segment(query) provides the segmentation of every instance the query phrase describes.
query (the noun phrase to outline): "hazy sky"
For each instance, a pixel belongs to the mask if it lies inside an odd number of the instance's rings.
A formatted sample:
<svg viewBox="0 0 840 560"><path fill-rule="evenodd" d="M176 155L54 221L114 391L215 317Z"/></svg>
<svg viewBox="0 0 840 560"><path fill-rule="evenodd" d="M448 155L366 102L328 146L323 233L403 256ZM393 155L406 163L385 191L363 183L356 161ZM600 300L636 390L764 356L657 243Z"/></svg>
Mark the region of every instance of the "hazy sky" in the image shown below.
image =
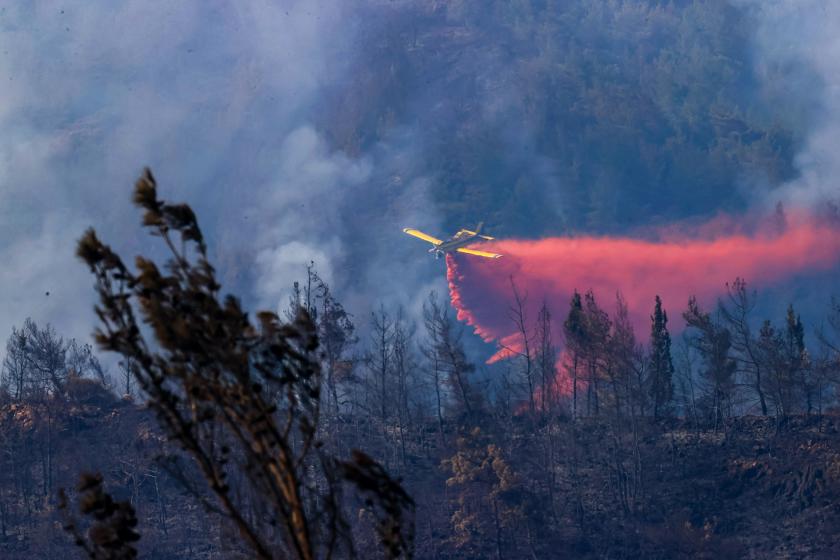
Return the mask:
<svg viewBox="0 0 840 560"><path fill-rule="evenodd" d="M352 56L357 22L340 1L229 2L140 0L117 3L111 1L12 3L0 8L0 218L0 338L28 316L53 323L61 333L83 337L92 330L92 278L73 255L76 240L90 224L130 257L148 242L139 234L139 216L129 203L131 188L142 167L148 164L157 176L164 199L189 202L196 209L223 276L235 288L252 288L245 296L262 305L276 306L308 259L315 259L328 280L343 246L339 221L343 200L356 200L370 188L376 158L405 159L408 150L384 145L378 153L353 158L330 150L311 125L312 110L323 88L343 78ZM407 177L405 216L423 207L423 177Z"/></svg>
<svg viewBox="0 0 840 560"><path fill-rule="evenodd" d="M323 90L347 79L364 19L348 8L353 2L317 0L236 3L219 1L89 0L71 5L65 2L12 2L0 7L0 318L0 339L29 315L39 322L52 322L61 333L82 338L92 330L92 278L73 255L76 241L85 228L93 224L104 238L129 256L147 246L129 199L132 184L145 164L153 168L165 199L188 202L196 209L224 279L253 303L271 307L283 304L288 285L311 257L325 276L338 283L350 308L362 309L377 298L395 301L415 310L428 289L444 289L441 267L394 251L394 232L404 225L435 228L441 222L426 191L433 178L425 174L412 130L398 130L369 153L352 156L333 150L313 125ZM737 2L752 9L755 30L755 64L770 79L779 65L809 65L820 79L819 84L799 84L824 114L797 160L803 178L783 187L784 196L800 201L836 198L840 136L840 5L816 0ZM383 232L365 247L352 246L352 254L365 253L365 264L356 268L346 259L353 242L342 229L344 215L368 201L387 199L387 212L373 225ZM336 267L353 271L353 288L340 286Z"/></svg>

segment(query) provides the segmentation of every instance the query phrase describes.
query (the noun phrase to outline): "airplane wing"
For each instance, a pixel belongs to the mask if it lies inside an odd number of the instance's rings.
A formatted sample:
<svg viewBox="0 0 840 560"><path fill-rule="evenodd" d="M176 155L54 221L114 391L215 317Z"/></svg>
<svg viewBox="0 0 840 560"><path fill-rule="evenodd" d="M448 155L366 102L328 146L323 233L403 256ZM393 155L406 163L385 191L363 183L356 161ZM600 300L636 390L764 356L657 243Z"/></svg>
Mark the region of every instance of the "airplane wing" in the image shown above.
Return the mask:
<svg viewBox="0 0 840 560"><path fill-rule="evenodd" d="M494 259L502 257L502 255L498 254L481 251L468 249L464 248L458 248L457 252Z"/></svg>
<svg viewBox="0 0 840 560"><path fill-rule="evenodd" d="M494 240L495 238L487 235L479 234L476 232L471 230L463 229L459 231L461 232L476 236L486 240Z"/></svg>
<svg viewBox="0 0 840 560"><path fill-rule="evenodd" d="M436 238L422 232L418 230L410 228L404 228L403 231L408 234L433 244L434 245L439 245L443 243L442 241Z"/></svg>

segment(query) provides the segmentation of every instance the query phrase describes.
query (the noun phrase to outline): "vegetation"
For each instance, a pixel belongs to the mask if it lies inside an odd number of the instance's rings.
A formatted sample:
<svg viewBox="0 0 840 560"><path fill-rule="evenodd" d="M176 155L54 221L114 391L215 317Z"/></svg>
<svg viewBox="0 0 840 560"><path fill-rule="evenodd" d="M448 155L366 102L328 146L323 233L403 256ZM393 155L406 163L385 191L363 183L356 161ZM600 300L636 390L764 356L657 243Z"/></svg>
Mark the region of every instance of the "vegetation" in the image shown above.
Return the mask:
<svg viewBox="0 0 840 560"><path fill-rule="evenodd" d="M505 374L482 382L465 352L458 325L433 293L425 303L422 332L400 311L380 307L371 315L369 340L357 340L353 321L311 265L304 284L296 284L285 321L264 311L253 325L234 297L221 298L195 217L189 207L162 202L149 172L136 183L135 200L144 212L144 223L172 252L165 268L138 256L135 274L90 230L79 243L79 253L94 273L100 298L98 344L123 356L119 367L133 377L159 428L128 394L120 401L93 351L30 321L10 336L3 373L0 523L3 549L11 555L56 554L70 545L48 529L61 509L66 529L91 558L199 557L219 552L261 557L328 558L378 554L383 557L546 557L562 549L580 557L732 556L758 545L729 526L735 515L718 495L697 487L689 500L687 480L704 477L736 500L759 475L772 488L756 504L775 495L798 496L785 514L806 518L840 494L840 463L830 450L837 425L833 414L840 375L840 312L835 304L812 349L806 344L805 327L792 306L779 326L754 316L753 293L737 278L713 311L702 310L693 298L682 315L689 327L673 353L666 311L658 297L652 304L650 343L637 342L620 293L613 314L602 309L591 291L570 298L562 339L554 339L550 328L551 302L544 302L537 318L524 316L524 297L512 282L510 316L526 343L510 355ZM797 479L775 470L797 444L806 471ZM824 536L795 536L797 546L814 552L831 549ZM84 475L77 494L64 492L79 471L92 469L104 475ZM68 507L77 498L88 522L75 520ZM746 450L751 442L765 447L757 456ZM780 555L788 544L776 543L770 551Z"/></svg>
<svg viewBox="0 0 840 560"><path fill-rule="evenodd" d="M318 336L308 310L296 304L292 323L282 324L275 313L261 312L254 326L231 295L222 300L197 221L189 206L168 204L158 199L155 181L148 169L136 184L134 202L144 211L143 222L172 252L164 274L153 261L138 256L135 275L90 229L79 242L78 253L95 275L100 302L96 310L102 324L95 337L101 348L119 353L132 364L132 372L169 438L177 442L206 481L214 500L192 484L192 476L173 460L169 467L209 510L216 510L233 524L258 558L291 557L309 560L357 553L344 509L341 479L349 481L366 493L366 504L387 555L395 558L411 552L411 526L405 514L414 507L410 497L378 464L358 450L350 461L338 460L322 449L317 435L321 409L322 372L318 358ZM138 311L156 339L148 342L136 318ZM335 320L328 312L324 320Z"/></svg>
<svg viewBox="0 0 840 560"><path fill-rule="evenodd" d="M837 557L840 525L840 426L837 389L840 382L840 302L831 301L823 328L802 319L792 304L783 317L764 317L746 280L734 279L715 306L704 308L693 298L677 311L652 300L650 330L636 337L622 294L606 304L581 285L569 301L544 301L533 318L513 277L508 301L493 302L507 310L519 339L490 373L476 363L444 296L429 293L418 316L379 303L353 316L311 263L302 281L294 283L286 313L247 314L236 297L223 295L192 209L162 201L151 173L144 173L134 191L146 227L165 247L165 263L141 256L131 268L91 230L79 242L79 253L96 279L99 347L120 356L110 373L93 348L28 319L10 334L0 372L0 555L4 558L215 558L641 558ZM370 2L358 52L348 59L353 80L337 80L325 97L318 126L332 147L354 155L368 152L404 133L419 156L417 174L432 177L431 196L448 229L484 217L501 236L590 231L604 233L744 206L736 185L756 178L768 189L793 176L793 154L809 115L798 114L751 75L744 13L727 0L561 2L460 0L448 2ZM398 189L391 189L350 213L358 234L349 252L367 249ZM688 326L680 333L668 312Z"/></svg>
<svg viewBox="0 0 840 560"><path fill-rule="evenodd" d="M76 544L84 550L91 560L129 560L137 557L137 551L134 544L141 536L135 531L137 520L134 508L129 501L116 502L104 489L102 476L87 473L82 475L77 489L81 496L80 511L94 520L84 533L70 514L64 529L72 534ZM59 509L66 510L68 507L66 494L60 489L59 494Z"/></svg>
<svg viewBox="0 0 840 560"><path fill-rule="evenodd" d="M352 154L368 152L379 143L408 132L419 155L419 173L434 178L431 192L447 231L484 218L500 236L533 236L585 231L602 233L745 208L747 201L735 184L748 183L759 189L771 188L794 176L793 156L809 120L790 101L753 74L750 44L752 28L744 11L726 0L608 2L581 0L559 2L462 0L454 2L375 3L365 15L365 29L352 71L354 80L340 83L326 100L320 127L336 148ZM379 206L372 202L358 211L375 222Z"/></svg>

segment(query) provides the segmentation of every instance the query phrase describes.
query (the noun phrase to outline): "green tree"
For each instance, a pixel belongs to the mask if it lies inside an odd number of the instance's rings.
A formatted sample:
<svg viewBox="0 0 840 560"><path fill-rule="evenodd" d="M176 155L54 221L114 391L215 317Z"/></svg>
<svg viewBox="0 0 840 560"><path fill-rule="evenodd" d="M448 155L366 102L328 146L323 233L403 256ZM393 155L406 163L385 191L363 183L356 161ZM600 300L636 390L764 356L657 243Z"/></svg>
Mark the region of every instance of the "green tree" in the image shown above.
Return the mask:
<svg viewBox="0 0 840 560"><path fill-rule="evenodd" d="M784 336L772 324L770 320L765 320L759 332L757 347L762 365L767 372L766 382L769 400L774 404L776 415L783 416L791 412L793 405L793 395L794 381L790 376L791 370L785 357L784 346Z"/></svg>
<svg viewBox="0 0 840 560"><path fill-rule="evenodd" d="M567 364L572 382L572 412L573 418L577 418L578 384L581 358L584 353L586 331L582 300L580 293L576 289L571 299L569 312L563 326L566 345L569 355L569 363Z"/></svg>
<svg viewBox="0 0 840 560"><path fill-rule="evenodd" d="M810 360L806 347L804 326L799 315L795 311L791 303L787 310L784 329L781 340L784 365L787 369L786 376L793 384L807 414L811 413L815 404L814 386Z"/></svg>
<svg viewBox="0 0 840 560"><path fill-rule="evenodd" d="M668 408L673 398L673 379L674 369L671 352L671 338L667 328L668 317L666 311L662 307L661 297L656 295L654 311L652 317L650 368L650 387L654 418L660 418L662 414L667 414Z"/></svg>
<svg viewBox="0 0 840 560"><path fill-rule="evenodd" d="M548 413L550 408L555 404L557 396L556 378L557 374L556 367L557 353L552 336L551 326L552 318L548 304L544 301L538 314L535 338L537 344L536 357L536 366L538 371L540 385L539 389L540 409L543 414Z"/></svg>
<svg viewBox="0 0 840 560"><path fill-rule="evenodd" d="M602 379L609 376L610 360L609 354L611 322L609 315L598 306L593 292L589 290L584 297L584 310L586 334L584 338L587 370L587 413L599 414L603 390Z"/></svg>
<svg viewBox="0 0 840 560"><path fill-rule="evenodd" d="M646 365L642 346L637 343L626 302L621 293L616 293L616 310L613 318L610 339L610 378L613 385L614 405L618 416L625 407L631 417L643 416L646 409L647 397L645 389L646 377Z"/></svg>

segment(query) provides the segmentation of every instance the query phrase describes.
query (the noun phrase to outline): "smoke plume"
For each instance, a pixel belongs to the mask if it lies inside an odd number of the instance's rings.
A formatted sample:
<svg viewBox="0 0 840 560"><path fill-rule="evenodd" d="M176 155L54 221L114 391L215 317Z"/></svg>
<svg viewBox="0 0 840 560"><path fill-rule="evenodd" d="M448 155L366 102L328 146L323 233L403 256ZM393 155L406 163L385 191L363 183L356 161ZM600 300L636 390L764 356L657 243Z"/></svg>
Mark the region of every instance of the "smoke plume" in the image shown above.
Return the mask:
<svg viewBox="0 0 840 560"><path fill-rule="evenodd" d="M394 263L395 245L405 224L436 228L434 209L426 194L428 178L415 162L413 136L394 131L376 147L352 155L332 145L317 122L325 108L325 90L342 89L360 51L359 34L365 5L328 0L294 0L240 4L127 0L117 6L98 0L73 5L52 0L3 6L0 17L0 131L0 233L0 255L6 265L0 273L0 342L29 316L41 324L49 322L62 334L86 340L94 325L92 278L74 255L75 242L87 226L95 225L101 236L127 257L156 250L139 231L139 217L130 203L131 186L145 164L153 168L165 199L188 202L197 211L225 289L243 296L247 307L284 307L288 289L311 259L343 299L356 299L361 310L370 300L426 291L434 271L417 263ZM363 222L390 243L375 238L360 243L356 217L366 211L377 219ZM401 286L382 281L397 269L401 274Z"/></svg>

